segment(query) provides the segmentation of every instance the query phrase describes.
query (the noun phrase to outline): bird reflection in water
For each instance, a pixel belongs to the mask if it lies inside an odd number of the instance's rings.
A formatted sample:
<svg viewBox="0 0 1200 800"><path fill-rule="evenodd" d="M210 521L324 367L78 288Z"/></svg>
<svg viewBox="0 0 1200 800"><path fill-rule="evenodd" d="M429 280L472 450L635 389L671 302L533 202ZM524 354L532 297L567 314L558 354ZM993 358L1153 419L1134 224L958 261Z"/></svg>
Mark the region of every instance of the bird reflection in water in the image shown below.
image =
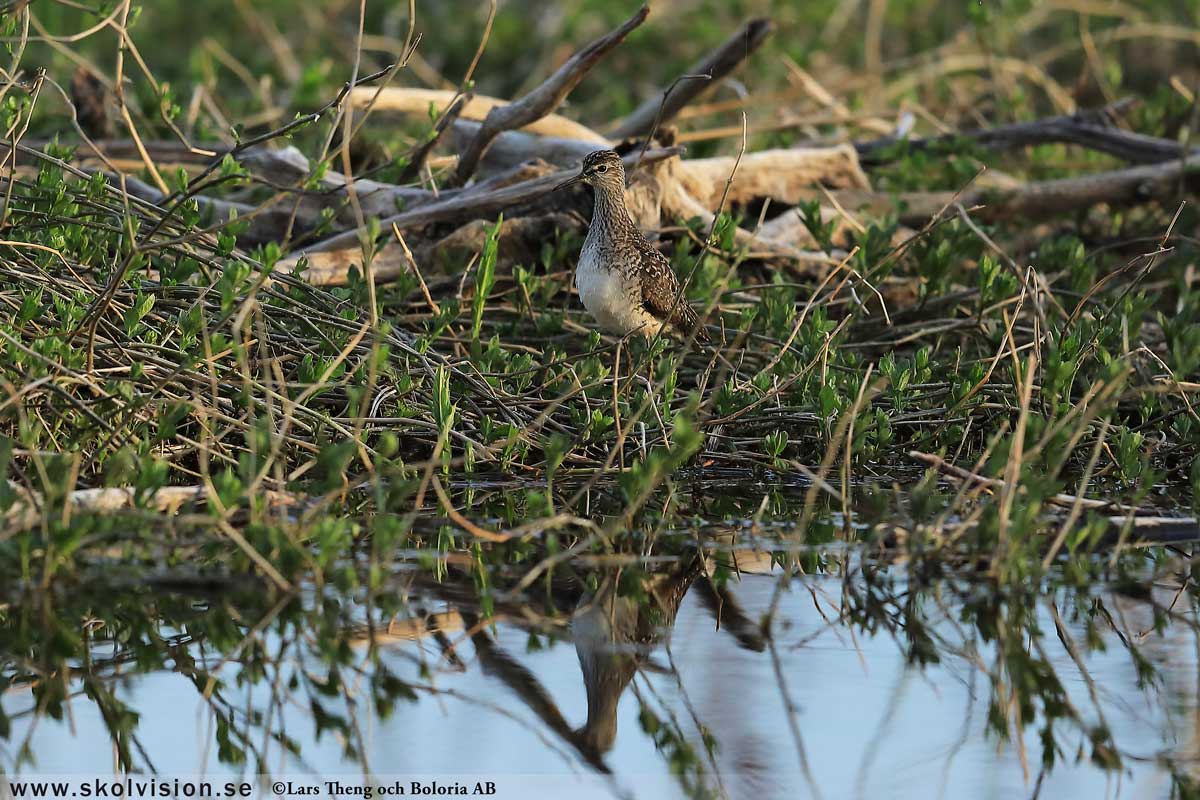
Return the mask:
<svg viewBox="0 0 1200 800"><path fill-rule="evenodd" d="M556 606L573 608L569 629L578 655L587 701L587 717L583 727L573 728L564 718L555 701L534 674L505 649L488 633L488 625L472 612L461 612L482 670L503 682L548 728L593 767L602 772L610 772L603 758L613 747L617 734L618 706L625 690L639 671L666 672L654 659L656 649L668 638L683 600L691 592L717 625L735 637L741 647L757 651L766 649L760 626L748 619L731 591L709 579L712 565L694 550L665 565L650 569L640 566L609 567L591 574L587 582L597 588L585 591L579 579L559 581L552 592Z"/></svg>

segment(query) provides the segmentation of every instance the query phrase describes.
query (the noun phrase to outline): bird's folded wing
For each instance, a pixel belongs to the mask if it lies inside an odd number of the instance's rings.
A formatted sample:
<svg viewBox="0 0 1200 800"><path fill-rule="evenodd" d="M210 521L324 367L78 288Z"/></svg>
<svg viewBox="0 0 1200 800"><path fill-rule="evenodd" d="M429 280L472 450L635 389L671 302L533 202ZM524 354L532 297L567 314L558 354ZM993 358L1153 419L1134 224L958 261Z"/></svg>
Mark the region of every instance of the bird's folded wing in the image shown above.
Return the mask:
<svg viewBox="0 0 1200 800"><path fill-rule="evenodd" d="M707 342L707 335L703 327L697 327L697 316L685 298L680 295L680 285L666 257L647 243L640 251L640 263L639 268L643 305L650 314L674 327L679 333L686 335L697 328L697 338Z"/></svg>

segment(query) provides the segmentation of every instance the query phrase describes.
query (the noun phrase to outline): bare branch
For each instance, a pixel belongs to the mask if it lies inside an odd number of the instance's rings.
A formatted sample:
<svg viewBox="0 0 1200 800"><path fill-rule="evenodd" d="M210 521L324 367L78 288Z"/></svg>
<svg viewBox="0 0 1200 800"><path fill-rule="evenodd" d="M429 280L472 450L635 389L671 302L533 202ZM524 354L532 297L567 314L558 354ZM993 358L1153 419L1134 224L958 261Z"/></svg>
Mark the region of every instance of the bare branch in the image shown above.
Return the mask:
<svg viewBox="0 0 1200 800"><path fill-rule="evenodd" d="M576 166L585 155L600 148L607 148L608 144L555 136L541 136L523 131L506 131L497 135L482 158L479 170L490 172L510 168L534 158L539 158L561 167ZM456 150L461 153L466 149L478 134L482 123L460 119L454 123L453 136Z"/></svg>
<svg viewBox="0 0 1200 800"><path fill-rule="evenodd" d="M615 31L594 41L569 59L543 83L518 100L510 104L497 107L489 111L477 135L459 159L456 177L460 184L465 182L474 172L484 152L495 136L504 131L511 130L527 125L557 108L588 71L604 56L645 20L649 12L649 6L644 6Z"/></svg>
<svg viewBox="0 0 1200 800"><path fill-rule="evenodd" d="M471 91L457 97L443 112L428 140L416 148L409 162L398 179L398 183L407 183L417 178L429 155L450 128L466 106L470 103L472 96Z"/></svg>
<svg viewBox="0 0 1200 800"><path fill-rule="evenodd" d="M448 199L429 203L415 209L384 218L380 222L380 230L389 230L393 224L403 229L438 222L460 221L471 218L475 215L489 213L537 198L549 191L556 185L576 172L572 171L560 171L515 184L503 186L493 191L481 192L466 190ZM332 250L357 246L359 231L354 229L322 241L307 249L305 253ZM650 151L643 159L644 165L679 155L678 147ZM632 156L626 156L627 162L632 160Z"/></svg>
<svg viewBox="0 0 1200 800"><path fill-rule="evenodd" d="M671 119L694 99L709 89L719 80L732 72L763 43L773 28L770 18L756 18L748 21L733 35L699 61L688 68L684 74L691 76L709 76L709 81L690 80L674 81L664 90L647 99L611 132L612 138L619 139L645 135L651 132L656 120L661 124Z"/></svg>
<svg viewBox="0 0 1200 800"><path fill-rule="evenodd" d="M1200 185L1200 153L1192 152L1187 161L1179 160L1170 163L1138 166L1127 169L1025 184L1010 188L970 189L957 196L949 191L911 192L894 195L861 191L843 191L832 193L844 207L858 209L873 209L884 215L900 207L899 222L908 225L922 225L955 201L967 208L979 207L971 213L974 218L985 221L1024 217L1042 217L1101 204L1127 204L1145 202L1174 202L1182 184L1191 188Z"/></svg>
<svg viewBox="0 0 1200 800"><path fill-rule="evenodd" d="M853 144L865 165L882 164L894 160L896 154L904 151L896 145L905 144L910 151L949 146L967 139L992 149L1014 149L1046 143L1067 143L1106 153L1130 162L1157 163L1178 159L1182 153L1178 142L1119 129L1112 125L1111 118L1124 104L1119 103L1100 109L971 131L961 131L931 138L903 140L892 137Z"/></svg>

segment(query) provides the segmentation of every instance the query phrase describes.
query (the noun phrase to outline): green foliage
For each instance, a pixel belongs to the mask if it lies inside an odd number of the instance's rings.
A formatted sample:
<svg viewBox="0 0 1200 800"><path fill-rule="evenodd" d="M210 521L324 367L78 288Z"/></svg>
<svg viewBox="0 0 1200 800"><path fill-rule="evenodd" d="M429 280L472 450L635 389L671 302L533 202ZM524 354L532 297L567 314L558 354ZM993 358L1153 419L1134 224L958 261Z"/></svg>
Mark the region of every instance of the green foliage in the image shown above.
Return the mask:
<svg viewBox="0 0 1200 800"><path fill-rule="evenodd" d="M477 342L482 324L484 309L490 292L495 282L495 272L499 237L503 222L502 214L488 231L480 258L480 262L475 275L475 290L472 301L472 339Z"/></svg>

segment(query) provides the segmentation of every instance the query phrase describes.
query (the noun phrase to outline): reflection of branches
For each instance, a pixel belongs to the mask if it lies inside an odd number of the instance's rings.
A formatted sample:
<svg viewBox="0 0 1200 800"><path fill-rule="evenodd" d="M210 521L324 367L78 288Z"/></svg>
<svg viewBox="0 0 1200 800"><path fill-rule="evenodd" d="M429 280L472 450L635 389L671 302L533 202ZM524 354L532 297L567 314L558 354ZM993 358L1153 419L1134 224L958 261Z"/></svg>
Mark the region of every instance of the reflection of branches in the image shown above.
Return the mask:
<svg viewBox="0 0 1200 800"><path fill-rule="evenodd" d="M81 660L65 662L62 666L75 676L98 681L120 677L118 673L121 667L138 662L147 655L132 645L116 651L112 656L101 659L93 659L85 648ZM7 686L13 689L23 687L35 688L43 681L58 674L58 669L48 673L26 659L17 657L8 662L14 670L6 679ZM155 640L163 653L174 654L200 642L204 638L185 633L177 636ZM0 675L8 672L8 668L0 664Z"/></svg>
<svg viewBox="0 0 1200 800"><path fill-rule="evenodd" d="M667 655L670 675L674 678L678 693L698 734L703 738L705 751L722 795L727 795L722 778L719 766L715 758L713 745L710 741L707 728L703 723L692 702L678 669L669 642L664 648Z"/></svg>
<svg viewBox="0 0 1200 800"><path fill-rule="evenodd" d="M942 775L939 787L938 800L944 798L952 765L955 758L967 742L971 731L974 713L976 692L976 680L979 670L971 670L969 674L968 700L962 726L958 737L947 754L943 761Z"/></svg>
<svg viewBox="0 0 1200 800"><path fill-rule="evenodd" d="M85 694L91 699L99 712L103 723L114 746L114 753L122 771L129 772L134 768L130 747L131 743L137 749L147 768L153 771L153 763L134 733L133 726L138 716L116 697L103 682L87 676L83 681Z"/></svg>
<svg viewBox="0 0 1200 800"><path fill-rule="evenodd" d="M806 572L833 571L824 587L808 577L803 582L825 604L809 615L817 630L772 642L755 621L759 608L742 606L731 585L705 569L719 559L657 532L651 540L608 539L605 554L563 560L529 579L530 564L544 563L546 553L525 549L525 560L509 561L502 548L484 586L478 580L478 564L450 563L439 581L422 570L398 571L394 582L376 589L373 603L326 586L293 596L229 597L196 613L192 604L114 602L115 611L56 609L55 619L99 618L108 647L82 636L69 658L38 660L25 641L5 642L0 673L12 687L39 687L37 707L21 713L26 719L55 713L50 703L89 698L125 768L152 767L153 749L137 739L135 711L117 700L111 678L141 669L169 669L190 680L207 705L208 740L224 763L255 759L262 770L278 747L293 763L302 764L301 745L328 729L343 737L347 756L365 764L367 743L357 726L364 715L384 714L395 699L452 697L515 720L568 762L608 774L620 703L637 699L645 733L677 773L685 791L723 793L723 736L737 742L730 730L711 730L683 684L671 646L665 646L668 669L656 667L653 657L670 633L685 594L696 591L694 608L731 634L720 643L769 656L807 792L818 794L819 764L809 762L788 666L815 637L835 632L846 641L891 641L910 663L901 680L934 679L920 668L937 663L965 685L970 698L958 740L949 745L941 786L946 787L951 761L970 739L978 680L989 706L987 731L1018 744L1030 733L1040 733L1046 756L1061 756L1070 730L1085 736L1094 758L1108 767L1148 756L1119 748L1105 717L1126 716L1125 697L1090 678L1087 654L1110 625L1143 677L1155 667L1141 651L1140 630L1179 621L1195 629L1193 585L1158 587L1142 575L1101 596L1048 579L1010 584L986 583L918 558L890 568L852 553L804 564ZM492 632L494 626L574 639L587 696L588 718L581 727L572 724L532 667ZM520 703L510 708L423 681L408 682L388 671L399 661L425 675L438 673L426 658L425 647L459 663L455 672L477 666ZM897 689L864 751L858 786L866 787L903 695ZM1083 677L1091 703L1074 690L1048 625ZM69 669L81 690L55 699L44 686ZM261 686L269 695L230 696L233 669L239 686ZM309 715L299 731L284 729L292 707ZM1129 621L1110 603L1112 595L1133 604ZM1121 569L1139 568L1139 554L1122 558ZM660 674L676 682L678 692L664 692ZM1159 706L1170 702L1166 687L1157 682ZM1038 776L1036 755L1030 754L1030 781ZM563 547L592 540L587 530ZM1076 633L1075 622L1089 626L1085 634Z"/></svg>
<svg viewBox="0 0 1200 800"><path fill-rule="evenodd" d="M1101 703L1097 693L1096 685L1081 656L1073 639L1063 623L1057 607L1052 598L1046 598L1045 604L1053 620L1057 635L1064 648L1076 666L1086 686L1101 725L1105 730L1109 727L1104 715Z"/></svg>
<svg viewBox="0 0 1200 800"><path fill-rule="evenodd" d="M847 628L849 633L887 634L915 664L940 662L952 669L946 658L969 665L968 676L961 676L971 698L976 697L975 682L981 673L990 679L994 712L1007 709L1012 728L992 720L989 727L1019 743L1029 725L1041 727L1044 745L1057 751L1054 719L1067 720L1090 740L1093 756L1106 765L1124 758L1137 759L1137 754L1119 751L1106 730L1099 687L1091 686L1092 703L1102 723L1093 728L1069 698L1035 622L1043 592L1026 585L982 585L966 576L922 573L919 561L909 570L881 570L867 562L851 559L837 565L842 574L843 595L836 614L823 615L826 631ZM773 644L754 635L760 631L732 594L703 578L693 584L702 608L743 647L753 650L772 644L772 661L802 766L810 768L807 780L814 781L804 748L798 713L790 697L783 665ZM599 604L614 643L637 640L640 624L616 600L611 580L590 599L579 597L578 583L557 577L553 593L555 604L567 604L573 596L583 609ZM654 723L655 739L666 752L675 753L690 764L677 722L668 708L665 719ZM1182 592L1176 592L1169 605L1148 594L1132 598L1146 604L1160 620L1192 623L1179 608ZM611 685L602 691L608 705L618 697L629 658L644 651L636 648L611 662ZM641 599L629 608L653 608L653 586L662 586L664 578L639 577ZM985 662L974 644L982 631L985 640L995 643L995 654ZM950 753L960 752L970 734L971 708L967 709L962 732ZM1079 666L1084 664L1084 653L1067 635L1062 644ZM1108 618L1103 603L1094 599L1087 604L1085 613L1100 620ZM567 741L565 723L550 715L551 729L557 729L557 738ZM697 730L707 743L707 733L694 709L688 708ZM641 699L654 684L636 684L633 689ZM1138 658L1135 644L1122 635L1122 644ZM1056 603L1072 603L1076 595L1067 591ZM544 694L529 695L535 705L548 701ZM472 589L459 592L457 600L464 603ZM510 675L532 677L527 671L510 670ZM1065 623L1058 621L1060 638L1066 635ZM1045 608L1052 620L1059 609Z"/></svg>
<svg viewBox="0 0 1200 800"><path fill-rule="evenodd" d="M665 724L657 717L637 683L632 684L632 691L638 703L643 726L652 737L656 749L667 753L672 765L672 770L676 775L685 794L690 797L707 797L711 794L706 783L706 776L701 763L695 756L695 749L687 739L678 718L659 694L643 672L642 684L668 718ZM712 751L712 744L692 711L692 718L703 743L723 795L724 789Z"/></svg>

